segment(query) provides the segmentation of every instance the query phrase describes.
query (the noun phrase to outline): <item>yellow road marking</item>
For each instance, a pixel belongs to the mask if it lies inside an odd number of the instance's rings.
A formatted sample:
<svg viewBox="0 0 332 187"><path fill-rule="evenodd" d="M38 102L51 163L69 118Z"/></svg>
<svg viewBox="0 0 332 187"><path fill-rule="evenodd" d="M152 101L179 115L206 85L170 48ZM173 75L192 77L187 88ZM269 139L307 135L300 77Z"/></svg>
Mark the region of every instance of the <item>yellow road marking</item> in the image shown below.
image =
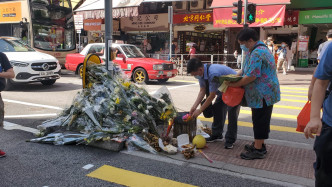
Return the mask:
<svg viewBox="0 0 332 187"><path fill-rule="evenodd" d="M287 101L294 102L307 103L307 100L300 100L286 99L281 99L281 101Z"/></svg>
<svg viewBox="0 0 332 187"><path fill-rule="evenodd" d="M284 132L297 133L301 133L302 132L297 132L296 129L297 128L283 126L271 125L270 126L270 130ZM249 127L253 127L253 124L249 122L238 121L238 126ZM201 119L199 120L204 121L213 122L213 118L204 118L203 116L199 116L198 119ZM227 119L225 123L228 124L228 120Z"/></svg>
<svg viewBox="0 0 332 187"><path fill-rule="evenodd" d="M286 87L282 86L279 88L284 89L297 90L303 90L308 91L308 88L304 88L294 87Z"/></svg>
<svg viewBox="0 0 332 187"><path fill-rule="evenodd" d="M297 116L295 115L279 114L277 113L272 113L272 117L275 117L289 119L297 119ZM240 113L243 114L250 114L251 116L251 111L249 110L240 110Z"/></svg>
<svg viewBox="0 0 332 187"><path fill-rule="evenodd" d="M281 93L300 93L303 94L301 93L306 94L309 92L301 92L293 91L289 91L281 90Z"/></svg>
<svg viewBox="0 0 332 187"><path fill-rule="evenodd" d="M193 185L178 182L167 179L162 178L144 174L139 173L126 170L106 165L104 165L96 170L87 175L87 176L95 178L114 183L126 186L137 187L168 187L172 186L183 187L193 187Z"/></svg>
<svg viewBox="0 0 332 187"><path fill-rule="evenodd" d="M305 96L301 95L303 96L299 95L293 95L285 94L281 94L281 96L291 97L295 97L308 98L308 96Z"/></svg>
<svg viewBox="0 0 332 187"><path fill-rule="evenodd" d="M291 106L279 105L275 105L272 107L276 108L280 108L291 109L298 110L302 110L302 107L295 107Z"/></svg>

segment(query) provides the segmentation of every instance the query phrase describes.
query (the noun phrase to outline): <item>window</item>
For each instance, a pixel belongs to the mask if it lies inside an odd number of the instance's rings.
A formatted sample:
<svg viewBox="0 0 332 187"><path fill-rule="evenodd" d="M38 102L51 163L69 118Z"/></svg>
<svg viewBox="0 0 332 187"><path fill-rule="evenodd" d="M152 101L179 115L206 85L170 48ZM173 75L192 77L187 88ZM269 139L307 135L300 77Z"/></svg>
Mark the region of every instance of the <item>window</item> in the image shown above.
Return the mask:
<svg viewBox="0 0 332 187"><path fill-rule="evenodd" d="M33 46L39 49L53 51L65 51L74 50L76 47L74 28L73 15L71 7L69 0L55 0L51 1L45 0L30 0L31 19L33 31Z"/></svg>
<svg viewBox="0 0 332 187"><path fill-rule="evenodd" d="M36 51L24 43L20 40L12 39L0 39L0 52L23 52Z"/></svg>

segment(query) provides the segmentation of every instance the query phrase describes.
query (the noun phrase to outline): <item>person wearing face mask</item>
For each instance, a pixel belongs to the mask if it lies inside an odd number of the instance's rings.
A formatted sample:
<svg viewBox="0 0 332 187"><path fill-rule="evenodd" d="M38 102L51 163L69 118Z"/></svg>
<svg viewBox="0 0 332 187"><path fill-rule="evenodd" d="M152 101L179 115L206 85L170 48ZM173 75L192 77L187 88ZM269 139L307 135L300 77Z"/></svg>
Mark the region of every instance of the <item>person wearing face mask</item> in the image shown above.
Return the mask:
<svg viewBox="0 0 332 187"><path fill-rule="evenodd" d="M195 58L190 60L187 65L187 73L195 77L199 81L200 89L196 100L190 110L190 115L196 118L210 105L215 98L216 99L212 106L213 108L213 112L212 135L207 140L207 142L221 141L223 138L223 130L225 122L227 111L228 113L228 119L229 123L227 128L227 132L225 136L226 140L224 146L225 149L232 149L237 137L237 122L240 109L240 106L228 107L222 100L222 93L217 89L222 85L218 82L214 82L212 78L232 74L237 74L234 70L226 66L218 64L203 64L200 60ZM209 92L207 99L201 107L197 109L207 92Z"/></svg>
<svg viewBox="0 0 332 187"><path fill-rule="evenodd" d="M245 91L244 96L247 102L247 106L251 108L254 134L254 141L252 144L248 144L244 146L245 151L240 154L241 158L246 160L261 159L265 158L267 151L263 140L268 139L270 130L270 123L273 107L274 104L280 101L280 88L276 70L275 60L272 54L264 43L258 40L258 35L256 31L250 28L245 28L238 34L237 39L242 49L248 52L243 63L243 69L237 73L244 78L236 82L229 83L228 86L235 87L244 87Z"/></svg>
<svg viewBox="0 0 332 187"><path fill-rule="evenodd" d="M282 66L283 70L283 74L286 75L287 73L286 74L287 60L286 58L287 54L286 44L287 43L283 42L282 41L281 46L277 51L278 56L277 71L278 71L280 66Z"/></svg>

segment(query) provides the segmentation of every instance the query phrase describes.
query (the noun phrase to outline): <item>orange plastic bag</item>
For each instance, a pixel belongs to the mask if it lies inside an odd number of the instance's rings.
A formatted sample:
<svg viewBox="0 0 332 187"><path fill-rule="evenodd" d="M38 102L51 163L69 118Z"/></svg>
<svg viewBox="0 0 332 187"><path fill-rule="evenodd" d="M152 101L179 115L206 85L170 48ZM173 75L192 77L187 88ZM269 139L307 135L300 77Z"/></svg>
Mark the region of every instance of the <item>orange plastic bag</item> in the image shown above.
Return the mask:
<svg viewBox="0 0 332 187"><path fill-rule="evenodd" d="M244 95L244 88L238 87L228 87L225 93L224 94L223 92L222 99L226 105L233 107L240 104Z"/></svg>
<svg viewBox="0 0 332 187"><path fill-rule="evenodd" d="M300 132L304 132L304 130L306 126L310 120L311 104L311 103L312 102L308 101L303 108L299 114L297 118L297 126L296 131Z"/></svg>

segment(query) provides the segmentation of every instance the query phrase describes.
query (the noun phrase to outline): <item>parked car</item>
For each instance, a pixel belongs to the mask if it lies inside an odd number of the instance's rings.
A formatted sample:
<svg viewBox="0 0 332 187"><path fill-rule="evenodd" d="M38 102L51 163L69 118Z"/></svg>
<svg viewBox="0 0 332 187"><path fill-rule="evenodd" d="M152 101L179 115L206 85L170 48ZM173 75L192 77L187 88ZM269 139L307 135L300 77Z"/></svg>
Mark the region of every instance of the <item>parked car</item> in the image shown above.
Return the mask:
<svg viewBox="0 0 332 187"><path fill-rule="evenodd" d="M128 44L112 44L112 50L116 51L116 59L112 61L117 65L135 82L140 83L147 82L150 80L157 80L160 82L166 82L170 78L176 76L177 72L176 64L168 61L150 58L145 57L143 53L136 46ZM89 44L79 53L71 54L66 55L66 61L65 66L67 70L73 71L77 74L81 76L82 72L84 58L91 53L95 53L99 55L104 62L105 60L104 48L104 43L95 43Z"/></svg>
<svg viewBox="0 0 332 187"><path fill-rule="evenodd" d="M57 59L50 55L36 51L32 48L23 42L21 39L12 37L0 37L0 51L6 54L12 66L15 74L15 78L6 80L6 90L10 89L14 84L19 83L23 83L40 82L44 85L53 85L60 77L60 73L61 67Z"/></svg>

